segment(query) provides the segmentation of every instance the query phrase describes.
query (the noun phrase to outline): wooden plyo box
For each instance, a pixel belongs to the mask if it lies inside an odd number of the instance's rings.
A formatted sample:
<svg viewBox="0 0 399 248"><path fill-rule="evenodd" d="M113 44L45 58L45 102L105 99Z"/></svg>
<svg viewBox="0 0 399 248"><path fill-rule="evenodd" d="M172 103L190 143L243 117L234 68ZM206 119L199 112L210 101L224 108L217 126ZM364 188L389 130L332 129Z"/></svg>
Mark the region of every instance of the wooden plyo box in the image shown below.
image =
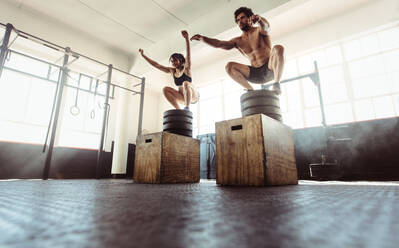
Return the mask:
<svg viewBox="0 0 399 248"><path fill-rule="evenodd" d="M200 178L200 142L199 140L184 136L165 132L160 132L156 133L142 135L138 137L136 145L136 151L134 173L134 182L143 183L192 183L199 182Z"/></svg>
<svg viewBox="0 0 399 248"><path fill-rule="evenodd" d="M293 134L291 128L269 117L262 114L257 114L241 118L218 122L216 124L216 156L217 178L217 184L224 185L258 186L273 185L289 185L298 183Z"/></svg>

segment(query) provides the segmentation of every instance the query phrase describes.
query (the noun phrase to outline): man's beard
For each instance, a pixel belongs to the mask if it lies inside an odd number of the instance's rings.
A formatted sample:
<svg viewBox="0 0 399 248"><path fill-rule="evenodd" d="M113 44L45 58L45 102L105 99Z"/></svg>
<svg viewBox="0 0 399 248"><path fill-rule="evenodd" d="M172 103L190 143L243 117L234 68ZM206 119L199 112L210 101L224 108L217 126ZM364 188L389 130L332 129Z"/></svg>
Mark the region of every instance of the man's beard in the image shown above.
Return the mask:
<svg viewBox="0 0 399 248"><path fill-rule="evenodd" d="M250 28L251 27L247 24L242 27L240 27L241 30L245 32L249 30Z"/></svg>

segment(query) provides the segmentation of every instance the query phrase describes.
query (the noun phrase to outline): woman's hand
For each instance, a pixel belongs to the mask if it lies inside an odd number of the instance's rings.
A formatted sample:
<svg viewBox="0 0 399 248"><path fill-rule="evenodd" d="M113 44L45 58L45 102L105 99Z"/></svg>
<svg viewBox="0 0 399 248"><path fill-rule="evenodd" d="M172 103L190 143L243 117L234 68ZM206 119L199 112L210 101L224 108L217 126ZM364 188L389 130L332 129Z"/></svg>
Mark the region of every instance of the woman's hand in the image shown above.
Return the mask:
<svg viewBox="0 0 399 248"><path fill-rule="evenodd" d="M186 30L182 30L184 31L181 31L182 35L185 39L188 39L188 32Z"/></svg>

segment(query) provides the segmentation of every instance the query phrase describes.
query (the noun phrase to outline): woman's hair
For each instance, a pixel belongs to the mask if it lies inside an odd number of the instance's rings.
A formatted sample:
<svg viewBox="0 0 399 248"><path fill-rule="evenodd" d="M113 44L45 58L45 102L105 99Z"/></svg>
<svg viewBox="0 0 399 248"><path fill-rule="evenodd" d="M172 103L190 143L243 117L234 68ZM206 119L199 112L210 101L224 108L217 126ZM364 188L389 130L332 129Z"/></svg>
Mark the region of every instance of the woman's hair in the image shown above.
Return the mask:
<svg viewBox="0 0 399 248"><path fill-rule="evenodd" d="M253 13L251 9L246 7L241 7L237 9L234 13L235 19L235 23L237 18L237 17L240 13L244 13L247 17L249 17L253 15Z"/></svg>
<svg viewBox="0 0 399 248"><path fill-rule="evenodd" d="M173 60L172 59L180 61L180 64L183 65L185 64L185 58L182 54L178 53L173 53L170 57L169 61Z"/></svg>

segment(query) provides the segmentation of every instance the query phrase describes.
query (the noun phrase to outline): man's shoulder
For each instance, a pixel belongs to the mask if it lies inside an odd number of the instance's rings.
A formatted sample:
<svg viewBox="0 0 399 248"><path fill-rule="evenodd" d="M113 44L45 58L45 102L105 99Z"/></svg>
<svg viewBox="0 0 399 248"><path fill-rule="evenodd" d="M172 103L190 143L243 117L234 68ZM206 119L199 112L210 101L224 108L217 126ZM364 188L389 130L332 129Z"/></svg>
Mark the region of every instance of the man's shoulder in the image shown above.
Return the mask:
<svg viewBox="0 0 399 248"><path fill-rule="evenodd" d="M237 42L241 40L243 38L240 36L236 37L233 38L229 40L232 42Z"/></svg>

